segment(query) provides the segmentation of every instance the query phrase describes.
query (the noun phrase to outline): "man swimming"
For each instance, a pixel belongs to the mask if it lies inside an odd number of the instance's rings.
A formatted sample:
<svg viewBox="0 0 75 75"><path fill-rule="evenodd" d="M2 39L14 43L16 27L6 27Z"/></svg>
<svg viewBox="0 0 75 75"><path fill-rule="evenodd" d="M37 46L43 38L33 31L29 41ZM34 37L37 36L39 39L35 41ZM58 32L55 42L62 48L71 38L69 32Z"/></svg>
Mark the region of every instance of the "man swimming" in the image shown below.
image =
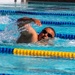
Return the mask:
<svg viewBox="0 0 75 75"><path fill-rule="evenodd" d="M37 34L37 32L31 27L30 23L33 22L39 26L41 26L41 24L40 20L31 18L24 17L17 20L18 29L21 30L20 35L20 36L17 41L17 43L34 43L39 41L43 39L47 40L48 39L50 38L53 39L55 35L55 32L53 28L47 27L43 29L40 33L41 34Z"/></svg>

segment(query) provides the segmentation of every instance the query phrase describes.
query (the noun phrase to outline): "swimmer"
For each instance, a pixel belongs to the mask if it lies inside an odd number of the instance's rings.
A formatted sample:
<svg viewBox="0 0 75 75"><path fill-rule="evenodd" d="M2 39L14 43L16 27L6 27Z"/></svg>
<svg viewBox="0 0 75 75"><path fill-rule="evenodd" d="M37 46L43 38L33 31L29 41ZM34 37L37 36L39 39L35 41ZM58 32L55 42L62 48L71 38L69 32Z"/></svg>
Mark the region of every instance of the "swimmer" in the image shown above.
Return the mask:
<svg viewBox="0 0 75 75"><path fill-rule="evenodd" d="M41 34L37 34L37 32L31 27L30 23L33 22L39 26L41 26L42 25L40 21L40 20L32 18L23 17L23 18L18 19L17 21L18 29L21 30L20 35L20 36L16 42L19 43L35 43L39 41L43 42L40 40L45 40L43 39L48 40L49 38L52 39L53 39L55 35L55 32L53 28L49 27L44 28L40 33Z"/></svg>

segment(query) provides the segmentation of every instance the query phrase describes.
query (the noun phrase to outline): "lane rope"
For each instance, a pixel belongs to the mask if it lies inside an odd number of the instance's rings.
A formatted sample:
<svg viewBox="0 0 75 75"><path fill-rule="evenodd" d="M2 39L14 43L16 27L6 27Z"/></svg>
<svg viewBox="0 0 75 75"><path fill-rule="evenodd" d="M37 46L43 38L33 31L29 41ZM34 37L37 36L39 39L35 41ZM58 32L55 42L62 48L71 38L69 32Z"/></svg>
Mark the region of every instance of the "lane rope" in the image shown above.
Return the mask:
<svg viewBox="0 0 75 75"><path fill-rule="evenodd" d="M47 50L37 50L31 49L27 49L13 48L9 48L1 47L0 49L0 53L12 54L22 56L28 56L41 57L51 57L60 58L64 58L75 59L75 52L67 52L57 51L49 50L51 51Z"/></svg>
<svg viewBox="0 0 75 75"><path fill-rule="evenodd" d="M18 13L22 14L26 14L37 15L51 15L64 16L75 16L75 13L61 13L63 12L59 13L61 12L56 13L50 12L36 12L32 11L34 12L26 11L22 11L10 10L0 10L0 14L1 13L14 14L12 13L16 14L20 14Z"/></svg>
<svg viewBox="0 0 75 75"><path fill-rule="evenodd" d="M74 59L75 57L75 52L65 52L51 51L43 50L39 50L25 49L20 49L16 48L13 50L13 54L16 55L27 56L31 56L44 57L53 57L60 58L58 57L63 58L67 58Z"/></svg>

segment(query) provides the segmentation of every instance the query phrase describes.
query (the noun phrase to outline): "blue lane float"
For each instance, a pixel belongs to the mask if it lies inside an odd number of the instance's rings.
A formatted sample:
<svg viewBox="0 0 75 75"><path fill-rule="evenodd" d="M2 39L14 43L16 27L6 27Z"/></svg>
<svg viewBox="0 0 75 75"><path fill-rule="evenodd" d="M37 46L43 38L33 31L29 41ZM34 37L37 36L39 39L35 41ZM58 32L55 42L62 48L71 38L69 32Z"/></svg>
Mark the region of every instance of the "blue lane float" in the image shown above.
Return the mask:
<svg viewBox="0 0 75 75"><path fill-rule="evenodd" d="M69 40L75 39L75 35L73 34L63 34L59 33L58 35L58 33L54 36L57 37L65 39L71 39Z"/></svg>
<svg viewBox="0 0 75 75"><path fill-rule="evenodd" d="M0 74L1 75L14 75L12 74Z"/></svg>
<svg viewBox="0 0 75 75"><path fill-rule="evenodd" d="M13 14L13 13L16 14L25 14L38 15L51 15L64 16L75 16L75 13L59 13L61 12L57 13L51 12L53 13L49 12L34 12L26 11L22 11L10 10L0 10L0 13Z"/></svg>
<svg viewBox="0 0 75 75"><path fill-rule="evenodd" d="M44 12L32 12L28 11L30 12L26 11L28 12L24 11L16 11L16 13L21 13L25 14L38 15L53 15L66 16L75 16L75 14L67 13L55 13L51 12L53 13L49 12L50 13Z"/></svg>
<svg viewBox="0 0 75 75"><path fill-rule="evenodd" d="M66 16L75 16L75 14L70 14L72 13L68 14L70 13L52 13L54 12L50 13L48 13L44 12L46 13L40 12L30 12L26 11L28 12L24 11L17 11L13 10L15 11L11 10L0 10L0 13L5 14L10 14L8 15L13 14L25 14L38 15L53 15ZM47 24L47 25L51 24L58 25L75 25L75 22L63 22L57 21L59 22L55 21L42 21L41 20L42 24Z"/></svg>
<svg viewBox="0 0 75 75"><path fill-rule="evenodd" d="M55 21L57 22L51 21L41 21L42 24L47 24L47 25L51 24L56 25L75 25L75 23L73 22L59 22Z"/></svg>
<svg viewBox="0 0 75 75"><path fill-rule="evenodd" d="M0 49L0 53L4 53L13 54L13 50L15 50L13 48L9 48L1 47Z"/></svg>

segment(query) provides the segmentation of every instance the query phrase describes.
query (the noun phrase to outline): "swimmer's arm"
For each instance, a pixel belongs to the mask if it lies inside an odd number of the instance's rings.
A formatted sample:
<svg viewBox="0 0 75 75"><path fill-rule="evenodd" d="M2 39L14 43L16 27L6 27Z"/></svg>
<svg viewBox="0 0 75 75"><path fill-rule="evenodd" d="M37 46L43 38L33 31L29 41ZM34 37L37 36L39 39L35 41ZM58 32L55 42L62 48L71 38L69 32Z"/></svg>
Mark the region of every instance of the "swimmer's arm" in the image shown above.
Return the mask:
<svg viewBox="0 0 75 75"><path fill-rule="evenodd" d="M32 37L31 41L33 42L37 42L38 41L38 37L37 32L34 30L35 29L30 26L27 27L28 32L32 35Z"/></svg>
<svg viewBox="0 0 75 75"><path fill-rule="evenodd" d="M28 18L26 17L24 18L32 21L36 24L40 26L42 25L40 20L33 18Z"/></svg>
<svg viewBox="0 0 75 75"><path fill-rule="evenodd" d="M40 20L33 18L24 17L19 19L18 18L17 22L25 20L29 20L29 21L33 22L39 26L41 26L42 25Z"/></svg>

